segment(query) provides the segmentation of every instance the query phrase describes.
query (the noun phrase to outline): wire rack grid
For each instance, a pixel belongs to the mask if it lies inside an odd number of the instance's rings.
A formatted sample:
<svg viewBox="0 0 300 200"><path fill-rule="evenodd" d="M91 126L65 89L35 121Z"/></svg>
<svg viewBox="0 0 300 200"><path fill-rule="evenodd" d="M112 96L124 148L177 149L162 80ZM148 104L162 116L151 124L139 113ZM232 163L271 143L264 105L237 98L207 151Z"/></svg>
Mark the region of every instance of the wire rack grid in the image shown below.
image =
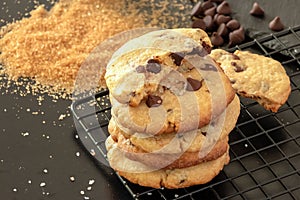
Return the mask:
<svg viewBox="0 0 300 200"><path fill-rule="evenodd" d="M209 183L182 189L173 190L163 189L155 189L139 186L131 183L116 174L134 199L144 200L153 199L171 200L180 199L184 200L213 199L228 199L232 200L247 199L276 199L293 200L300 199L300 104L300 26L296 26L274 34L228 49L231 53L236 50L245 50L271 57L281 62L290 78L292 90L289 98L285 105L281 107L277 113L272 113L263 109L257 102L244 98L240 97L241 103L241 112L235 128L230 134L230 154L231 160L229 164L224 167L223 171ZM95 159L101 163L107 163L106 156L105 141L108 135L107 126L111 116L110 111L109 93L107 90L99 93L94 96L84 98L73 103L71 108L76 122L82 130L78 132L81 141L86 149L92 154Z"/></svg>

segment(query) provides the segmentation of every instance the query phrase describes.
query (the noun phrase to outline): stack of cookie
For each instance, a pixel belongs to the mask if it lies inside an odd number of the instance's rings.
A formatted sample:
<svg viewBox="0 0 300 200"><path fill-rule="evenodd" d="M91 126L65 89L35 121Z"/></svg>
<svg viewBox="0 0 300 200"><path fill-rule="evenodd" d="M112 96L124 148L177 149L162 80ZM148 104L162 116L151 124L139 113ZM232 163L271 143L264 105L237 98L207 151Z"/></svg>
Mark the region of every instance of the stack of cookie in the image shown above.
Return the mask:
<svg viewBox="0 0 300 200"><path fill-rule="evenodd" d="M238 117L240 109L239 100L234 91L229 80L222 70L209 56L211 45L210 41L206 33L199 29L176 29L154 31L130 41L117 51L108 65L105 77L109 89L112 106L112 118L109 125L109 131L111 135L107 140L106 145L108 152L107 156L111 167L128 180L139 185L157 188L163 187L170 188L180 188L198 184L204 184L216 176L229 161L228 148L228 135L234 127Z"/></svg>

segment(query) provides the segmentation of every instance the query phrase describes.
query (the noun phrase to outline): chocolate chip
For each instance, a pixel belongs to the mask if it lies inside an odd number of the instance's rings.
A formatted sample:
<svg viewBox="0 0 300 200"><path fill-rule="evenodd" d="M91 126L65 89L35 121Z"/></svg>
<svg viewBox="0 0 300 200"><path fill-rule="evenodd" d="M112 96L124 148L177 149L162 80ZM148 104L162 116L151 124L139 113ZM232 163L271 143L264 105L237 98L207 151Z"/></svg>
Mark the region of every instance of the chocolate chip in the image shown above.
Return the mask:
<svg viewBox="0 0 300 200"><path fill-rule="evenodd" d="M231 62L231 65L235 67L234 70L234 71L238 73L239 72L243 72L244 70L244 68L240 66L235 62Z"/></svg>
<svg viewBox="0 0 300 200"><path fill-rule="evenodd" d="M140 65L136 68L136 72L139 73L145 73L146 71L145 67L141 65Z"/></svg>
<svg viewBox="0 0 300 200"><path fill-rule="evenodd" d="M202 19L198 19L194 21L193 20L192 27L193 28L199 28L203 30L207 29L206 28L206 25Z"/></svg>
<svg viewBox="0 0 300 200"><path fill-rule="evenodd" d="M219 15L220 14L215 14L213 17L214 24L215 23L217 23L217 19Z"/></svg>
<svg viewBox="0 0 300 200"><path fill-rule="evenodd" d="M201 81L188 77L187 80L188 83L186 89L188 91L196 91L200 89L202 85L202 81Z"/></svg>
<svg viewBox="0 0 300 200"><path fill-rule="evenodd" d="M254 16L256 16L260 17L264 16L264 11L257 2L254 2L253 6L249 13Z"/></svg>
<svg viewBox="0 0 300 200"><path fill-rule="evenodd" d="M134 92L130 92L130 96L135 97L136 96L136 92L132 91Z"/></svg>
<svg viewBox="0 0 300 200"><path fill-rule="evenodd" d="M204 12L205 10L206 12L206 10L211 8L215 6L214 5L211 1L206 1L202 3L201 6Z"/></svg>
<svg viewBox="0 0 300 200"><path fill-rule="evenodd" d="M193 16L197 16L196 17L202 14L203 12L202 5L201 7L202 2L200 0L193 8L191 12L192 17Z"/></svg>
<svg viewBox="0 0 300 200"><path fill-rule="evenodd" d="M174 62L176 64L174 65L180 66L182 61L184 57L184 54L181 52L174 52L176 53L171 53L170 56Z"/></svg>
<svg viewBox="0 0 300 200"><path fill-rule="evenodd" d="M149 72L157 74L158 73L162 70L161 69L160 61L155 59L151 59L149 60L148 61L146 66L146 70Z"/></svg>
<svg viewBox="0 0 300 200"><path fill-rule="evenodd" d="M157 107L161 105L162 103L162 99L158 96L152 95L148 95L148 97L146 101L146 105L150 108L153 107Z"/></svg>
<svg viewBox="0 0 300 200"><path fill-rule="evenodd" d="M187 55L196 55L196 54L202 57L203 57L209 54L204 48L201 49L197 48L193 48L191 52L187 53Z"/></svg>
<svg viewBox="0 0 300 200"><path fill-rule="evenodd" d="M269 24L269 28L273 31L280 31L284 29L284 26L282 22L281 21L280 17L276 16Z"/></svg>
<svg viewBox="0 0 300 200"><path fill-rule="evenodd" d="M211 46L205 42L203 40L202 44L203 48L204 48L206 53L209 54L211 53Z"/></svg>
<svg viewBox="0 0 300 200"><path fill-rule="evenodd" d="M230 20L228 23L227 21L226 27L232 31L238 29L240 27L240 23L235 19Z"/></svg>
<svg viewBox="0 0 300 200"><path fill-rule="evenodd" d="M229 46L231 46L242 43L245 39L245 33L243 27L241 26L240 28L234 31L229 34Z"/></svg>
<svg viewBox="0 0 300 200"><path fill-rule="evenodd" d="M204 136L208 135L207 134L207 132L202 132L201 130L201 134Z"/></svg>
<svg viewBox="0 0 300 200"><path fill-rule="evenodd" d="M228 34L228 30L225 24L223 23L221 24L220 25L217 31L218 35L223 36L227 36Z"/></svg>
<svg viewBox="0 0 300 200"><path fill-rule="evenodd" d="M216 19L216 23L219 25L223 23L225 23L225 24L231 20L231 17L229 16L222 15L218 15Z"/></svg>
<svg viewBox="0 0 300 200"><path fill-rule="evenodd" d="M227 1L223 1L217 8L217 13L227 15L231 14L231 9L228 2Z"/></svg>
<svg viewBox="0 0 300 200"><path fill-rule="evenodd" d="M205 64L204 67L200 67L201 70L208 71L213 71L217 72L218 71L216 67L214 65L210 64Z"/></svg>
<svg viewBox="0 0 300 200"><path fill-rule="evenodd" d="M204 17L203 20L205 24L208 31L212 31L215 27L215 26L212 16L208 15Z"/></svg>
<svg viewBox="0 0 300 200"><path fill-rule="evenodd" d="M205 9L204 15L214 16L216 12L216 7L214 6L210 8L206 10Z"/></svg>
<svg viewBox="0 0 300 200"><path fill-rule="evenodd" d="M146 62L149 63L156 63L160 64L161 62L157 59L150 59Z"/></svg>
<svg viewBox="0 0 300 200"><path fill-rule="evenodd" d="M214 32L211 37L211 41L214 46L219 46L223 45L224 41L224 40L218 33Z"/></svg>

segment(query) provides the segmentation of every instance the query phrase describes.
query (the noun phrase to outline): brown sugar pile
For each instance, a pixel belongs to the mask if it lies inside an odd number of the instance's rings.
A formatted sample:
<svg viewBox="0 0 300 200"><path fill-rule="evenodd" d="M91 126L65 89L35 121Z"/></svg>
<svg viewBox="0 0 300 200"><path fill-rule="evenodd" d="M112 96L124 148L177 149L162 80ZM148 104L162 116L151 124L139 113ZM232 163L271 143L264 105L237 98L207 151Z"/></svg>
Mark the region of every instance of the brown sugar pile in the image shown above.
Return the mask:
<svg viewBox="0 0 300 200"><path fill-rule="evenodd" d="M16 80L21 77L30 78L34 80L37 84L47 88L47 92L61 92L69 94L73 92L75 80L79 69L81 65L95 48L104 40L114 35L123 31L146 26L173 27L184 26L182 22L186 18L182 18L184 7L182 4L174 2L171 9L167 7L168 1L152 1L142 0L138 2L134 2L123 0L61 0L48 12L43 6L39 6L34 10L30 12L30 17L17 21L2 28L0 32L0 63L4 64L4 69L2 73L5 73L9 80ZM100 79L100 87L105 87L105 82ZM171 14L174 10L177 14Z"/></svg>
<svg viewBox="0 0 300 200"><path fill-rule="evenodd" d="M30 13L32 17L26 18L11 25L2 30L2 38L0 41L0 60L5 66L5 72L10 78L15 79L19 77L27 77L34 78L37 82L47 86L52 86L54 90L64 90L68 93L72 92L75 78L82 62L86 59L89 54L100 42L117 33L144 25L141 17L136 17L137 13L130 13L126 15L114 9L116 2L120 7L124 6L121 1L101 0L76 0L72 1L61 1L55 5L49 12L40 6L35 10Z"/></svg>

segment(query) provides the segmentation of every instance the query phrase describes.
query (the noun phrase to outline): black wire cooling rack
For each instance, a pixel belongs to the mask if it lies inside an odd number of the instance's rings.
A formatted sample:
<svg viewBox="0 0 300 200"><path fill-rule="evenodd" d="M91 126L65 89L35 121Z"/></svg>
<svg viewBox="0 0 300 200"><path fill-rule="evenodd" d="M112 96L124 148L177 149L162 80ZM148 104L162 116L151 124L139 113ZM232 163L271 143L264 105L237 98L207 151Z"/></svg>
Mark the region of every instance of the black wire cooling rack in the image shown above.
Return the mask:
<svg viewBox="0 0 300 200"><path fill-rule="evenodd" d="M174 190L145 188L131 183L116 174L134 199L146 200L151 199L160 200L168 200L175 199L190 200L207 199L211 200L218 199L228 199L232 200L247 199L282 199L286 200L293 199L300 199L300 79L300 25L259 39L229 49L229 51L240 50L245 50L271 57L281 62L290 78L292 90L289 98L286 104L276 113L272 113L267 111L254 101L247 99L241 97L241 112L236 126L230 135L230 153L231 161L217 177L207 184ZM81 131L77 131L84 146L93 156L98 161L102 163L107 163L106 158L106 151L104 143L108 135L107 128L110 117L110 105L108 91L103 91L93 96L88 97L77 101L72 104L72 109L75 121Z"/></svg>

